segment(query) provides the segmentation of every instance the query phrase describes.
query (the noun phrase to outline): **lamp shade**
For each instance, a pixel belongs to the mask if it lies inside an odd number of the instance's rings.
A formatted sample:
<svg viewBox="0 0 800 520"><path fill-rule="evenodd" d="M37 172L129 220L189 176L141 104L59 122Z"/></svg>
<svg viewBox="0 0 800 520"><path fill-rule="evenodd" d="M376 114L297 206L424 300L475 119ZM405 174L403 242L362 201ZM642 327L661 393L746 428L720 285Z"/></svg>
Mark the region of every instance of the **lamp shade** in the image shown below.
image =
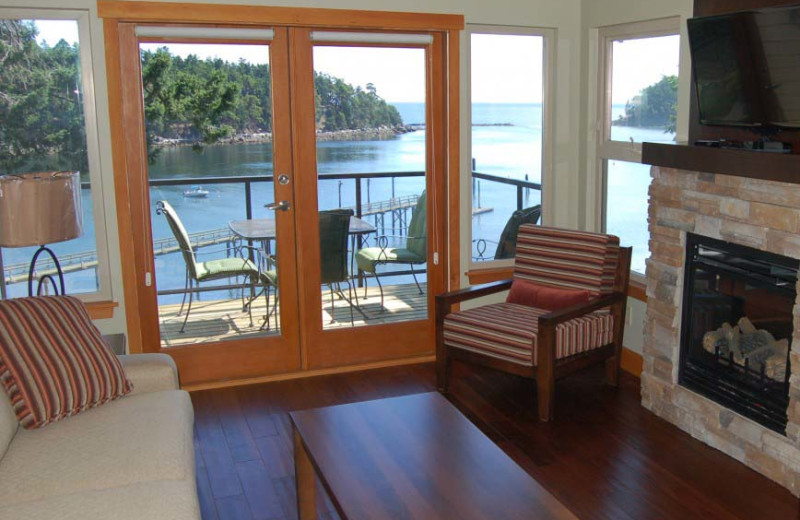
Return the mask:
<svg viewBox="0 0 800 520"><path fill-rule="evenodd" d="M79 172L73 172L40 172L15 175L0 175L0 246L9 247L21 247L54 243L76 238L83 233L83 213Z"/></svg>

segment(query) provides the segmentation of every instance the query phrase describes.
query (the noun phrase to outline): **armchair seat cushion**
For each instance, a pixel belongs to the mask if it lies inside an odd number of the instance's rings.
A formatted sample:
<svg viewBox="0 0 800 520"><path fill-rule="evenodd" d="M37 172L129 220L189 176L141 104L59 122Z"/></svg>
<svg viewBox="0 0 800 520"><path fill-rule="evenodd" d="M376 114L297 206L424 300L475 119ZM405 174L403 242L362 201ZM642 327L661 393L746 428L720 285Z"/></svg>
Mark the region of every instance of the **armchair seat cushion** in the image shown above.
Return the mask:
<svg viewBox="0 0 800 520"><path fill-rule="evenodd" d="M538 317L552 312L548 310L512 303L498 303L449 314L444 319L444 342L446 346L470 351L527 366L535 366L537 357ZM557 325L556 330L556 358L560 359L601 347L613 342L613 315L606 310L599 310Z"/></svg>
<svg viewBox="0 0 800 520"><path fill-rule="evenodd" d="M388 248L384 249L377 247L361 248L356 255L356 262L360 270L368 272L374 272L376 264L382 262L405 263L425 263L426 259L410 250L403 248Z"/></svg>

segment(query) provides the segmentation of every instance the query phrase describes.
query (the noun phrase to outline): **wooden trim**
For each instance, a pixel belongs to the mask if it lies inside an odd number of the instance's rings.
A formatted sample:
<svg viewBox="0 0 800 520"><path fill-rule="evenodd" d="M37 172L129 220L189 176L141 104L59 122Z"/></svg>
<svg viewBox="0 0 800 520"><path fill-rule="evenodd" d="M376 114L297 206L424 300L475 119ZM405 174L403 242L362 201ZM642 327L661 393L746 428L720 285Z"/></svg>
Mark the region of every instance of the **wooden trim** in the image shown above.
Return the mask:
<svg viewBox="0 0 800 520"><path fill-rule="evenodd" d="M84 304L90 316L93 320L102 319L108 319L113 318L115 308L119 306L118 302L112 301L99 301L95 302L85 302Z"/></svg>
<svg viewBox="0 0 800 520"><path fill-rule="evenodd" d="M762 152L750 150L696 146L685 144L643 143L642 163L651 165L685 170L739 176L748 178L794 184L800 184L800 177L796 174L800 168L800 156L796 154L789 154Z"/></svg>
<svg viewBox="0 0 800 520"><path fill-rule="evenodd" d="M627 293L628 297L632 298L647 303L646 285L632 279L629 284Z"/></svg>
<svg viewBox="0 0 800 520"><path fill-rule="evenodd" d="M125 136L123 112L121 65L118 22L114 20L104 20L104 30L106 67L107 73L111 146L118 233L120 251L128 342L137 352L141 352L142 339L138 295L136 287L136 264L134 251L129 194L127 181Z"/></svg>
<svg viewBox="0 0 800 520"><path fill-rule="evenodd" d="M239 24L270 24L288 26L358 28L398 30L462 30L464 26L464 15L379 11L366 11L318 8L274 7L265 6L156 2L122 1L101 1L97 5L99 18L141 22L162 22L167 19L176 22L200 22L219 23L222 18L226 23Z"/></svg>
<svg viewBox="0 0 800 520"><path fill-rule="evenodd" d="M641 354L627 348L623 347L621 357L621 369L633 375L638 378L640 378L643 371L643 358Z"/></svg>
<svg viewBox="0 0 800 520"><path fill-rule="evenodd" d="M137 308L126 307L126 312L139 314L135 318L138 322L142 352L160 352L160 336L158 319L157 284L152 245L150 214L150 193L148 180L145 120L141 81L141 69L140 52L134 24L122 23L117 26L118 43L122 125L124 138L121 144L124 157L124 168L116 173L124 176L119 183L127 185L127 198L122 207L129 212L130 234L133 258L133 286L125 286L126 293L136 291L138 304ZM120 235L120 241L127 240ZM118 205L118 214L122 211ZM148 272L150 277L148 286Z"/></svg>
<svg viewBox="0 0 800 520"><path fill-rule="evenodd" d="M472 269L466 272L467 277L468 276L470 285L481 284L512 278L513 274L513 266L509 266L505 267L496 267L490 268Z"/></svg>
<svg viewBox="0 0 800 520"><path fill-rule="evenodd" d="M445 289L450 290L459 289L461 282L460 268L461 260L461 246L460 225L461 221L460 202L461 171L460 166L460 94L459 89L460 67L460 36L458 31L452 30L448 33L447 44L447 60L448 102L447 111L448 133L448 182L447 199L448 217L447 221L448 237L448 283Z"/></svg>
<svg viewBox="0 0 800 520"><path fill-rule="evenodd" d="M315 131L315 85L313 75L313 47L310 41L310 29L300 28L289 32L289 61L291 93L290 99L291 125L294 166L294 183L296 235L295 261L298 273L303 273L297 279L297 290L299 297L300 350L301 368L305 370L311 365L312 347L321 333L322 327L320 310L322 306L321 275L319 264L320 250L318 207L318 179Z"/></svg>
<svg viewBox="0 0 800 520"><path fill-rule="evenodd" d="M309 370L304 370L256 377L214 382L182 385L182 389L191 392L221 388L226 388L257 384L280 381L294 380L326 375L348 373L381 368L427 363L435 362L435 355L424 355L397 359L326 368Z"/></svg>

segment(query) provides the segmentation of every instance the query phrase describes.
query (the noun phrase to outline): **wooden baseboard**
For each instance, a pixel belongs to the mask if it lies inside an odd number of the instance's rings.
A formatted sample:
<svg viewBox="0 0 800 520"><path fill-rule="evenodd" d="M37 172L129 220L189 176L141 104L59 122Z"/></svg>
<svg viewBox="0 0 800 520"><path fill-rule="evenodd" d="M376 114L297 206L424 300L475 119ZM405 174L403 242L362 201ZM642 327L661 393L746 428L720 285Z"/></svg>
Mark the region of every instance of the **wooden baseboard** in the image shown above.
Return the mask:
<svg viewBox="0 0 800 520"><path fill-rule="evenodd" d="M623 346L621 360L621 369L633 375L639 379L643 370L643 358L641 354L624 347Z"/></svg>
<svg viewBox="0 0 800 520"><path fill-rule="evenodd" d="M100 301L96 302L86 302L85 306L90 316L93 320L102 319L108 319L113 318L114 310L119 305L118 302L108 301Z"/></svg>
<svg viewBox="0 0 800 520"><path fill-rule="evenodd" d="M435 355L426 355L399 359L366 363L341 367L337 367L277 374L242 379L182 385L182 389L191 392L205 390L240 386L296 379L326 375L353 372L387 367L426 363L435 361Z"/></svg>
<svg viewBox="0 0 800 520"><path fill-rule="evenodd" d="M422 356L339 367L270 375L251 378L187 385L181 387L190 392L271 382L288 380L325 375L354 372L365 370L388 367L433 362L435 361L435 355ZM636 377L640 377L643 369L643 358L639 353L623 347L621 363L621 368Z"/></svg>

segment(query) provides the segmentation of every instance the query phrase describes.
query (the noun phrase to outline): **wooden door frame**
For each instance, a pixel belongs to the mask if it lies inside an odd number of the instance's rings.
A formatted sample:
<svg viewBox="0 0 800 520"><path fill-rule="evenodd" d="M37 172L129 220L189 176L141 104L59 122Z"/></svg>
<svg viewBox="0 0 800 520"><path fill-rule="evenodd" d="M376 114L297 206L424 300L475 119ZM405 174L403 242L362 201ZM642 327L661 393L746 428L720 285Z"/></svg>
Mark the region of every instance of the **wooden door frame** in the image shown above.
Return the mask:
<svg viewBox="0 0 800 520"><path fill-rule="evenodd" d="M441 41L442 78L435 86L441 91L442 118L437 139L444 144L436 187L439 208L447 213L439 219L440 227L434 234L437 240L433 247L442 261L442 283L434 283L444 289L457 288L460 280L459 231L459 187L460 183L459 152L459 33L464 27L463 15L453 15L231 5L191 4L191 9L184 3L98 1L98 16L104 19L104 24L117 220L121 252L125 310L131 353L161 351L157 331L147 327L141 315L154 310L145 307L152 298L153 288L144 283L153 261L142 234L149 229L149 215L142 201L143 185L144 129L140 122L132 123L132 117L140 117L133 105L140 102L141 93L122 83L123 67L130 67L130 56L124 55L133 37L136 23L187 23L220 26L275 26L429 32ZM165 351L181 360L180 347ZM203 356L203 363L219 363L215 356ZM313 368L307 359L300 369ZM193 363L191 368L207 372ZM433 351L432 333L430 347L427 351ZM327 361L320 366L331 366ZM345 363L358 363L355 359Z"/></svg>
<svg viewBox="0 0 800 520"><path fill-rule="evenodd" d="M292 106L295 143L298 147L297 168L298 243L306 244L298 253L297 261L301 272L306 273L299 281L301 295L301 345L303 369L310 370L429 355L434 351L434 322L432 314L435 295L447 289L447 216L442 213L447 206L447 166L449 159L447 147L447 99L448 93L447 32L424 32L433 36L430 44L408 46L425 51L426 107L426 169L425 183L428 196L428 260L436 253L442 259L437 265L429 261L427 267L426 305L430 313L423 327L419 326L421 321L325 329L321 319L322 296L320 291L317 204L319 179L317 169L314 108L313 53L314 44L310 36L312 29L303 27L293 30L290 47L293 89ZM369 45L349 42L340 45L347 47L360 47ZM324 42L325 46L340 46L333 42Z"/></svg>

